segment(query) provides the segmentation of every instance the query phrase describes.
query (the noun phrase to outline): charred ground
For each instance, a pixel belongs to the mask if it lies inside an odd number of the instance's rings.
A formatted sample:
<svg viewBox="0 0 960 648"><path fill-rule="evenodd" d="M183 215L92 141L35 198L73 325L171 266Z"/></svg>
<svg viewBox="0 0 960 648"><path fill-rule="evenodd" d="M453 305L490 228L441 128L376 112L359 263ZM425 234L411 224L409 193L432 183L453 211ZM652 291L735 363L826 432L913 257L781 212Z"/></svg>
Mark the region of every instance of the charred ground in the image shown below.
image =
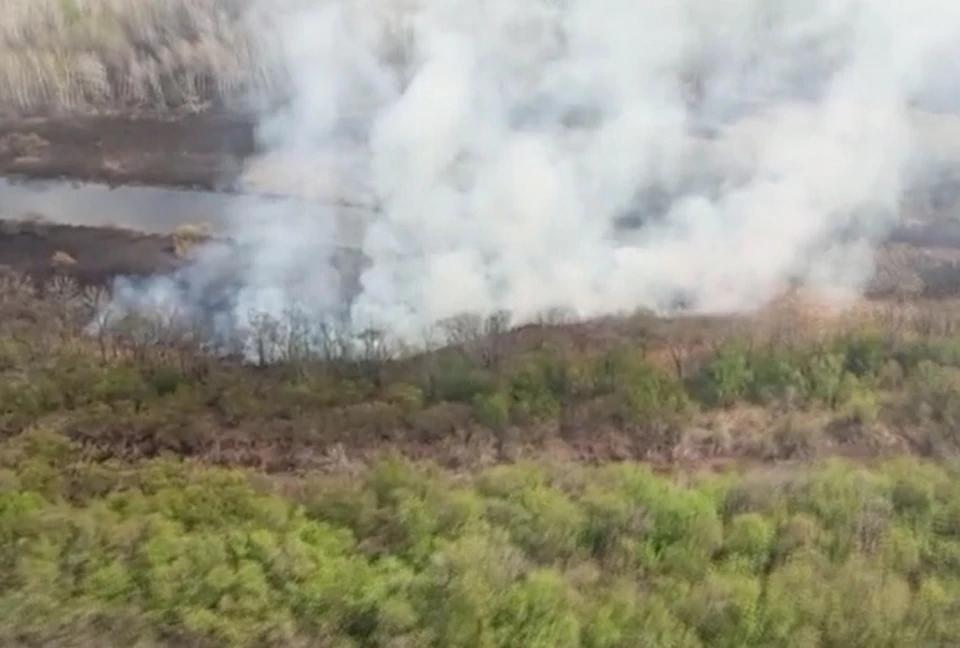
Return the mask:
<svg viewBox="0 0 960 648"><path fill-rule="evenodd" d="M242 169L243 160L255 152L254 126L250 120L240 116L206 113L179 115L128 114L26 118L11 118L0 120L0 175L40 179L62 179L118 185L123 184L164 186L218 190L228 189Z"/></svg>
<svg viewBox="0 0 960 648"><path fill-rule="evenodd" d="M117 227L89 227L51 222L37 214L21 220L0 220L0 264L43 282L56 273L71 276L83 284L106 286L119 276L144 277L169 274L186 265L195 244L210 237L205 234L199 235L187 225L167 234L148 233ZM870 298L913 297L946 298L960 294L960 241L956 225L949 223L932 223L928 225L898 228L877 251L875 276L866 289ZM334 262L354 284L363 264L361 252L338 247L330 254ZM72 262L56 264L52 260L59 251L72 258ZM220 245L231 246L228 239L219 238Z"/></svg>
<svg viewBox="0 0 960 648"><path fill-rule="evenodd" d="M115 228L90 228L51 223L39 220L0 221L0 263L42 283L57 275L69 275L83 285L107 286L118 276L147 276L171 273L185 262L177 256L175 236L159 236Z"/></svg>

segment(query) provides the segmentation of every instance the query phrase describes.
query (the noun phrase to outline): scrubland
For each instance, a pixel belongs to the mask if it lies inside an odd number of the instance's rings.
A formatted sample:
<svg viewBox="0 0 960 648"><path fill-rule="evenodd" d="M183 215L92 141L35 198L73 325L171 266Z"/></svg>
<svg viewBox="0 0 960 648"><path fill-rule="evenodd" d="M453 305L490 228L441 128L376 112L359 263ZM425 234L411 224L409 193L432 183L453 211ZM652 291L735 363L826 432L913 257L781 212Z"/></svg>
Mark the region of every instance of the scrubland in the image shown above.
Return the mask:
<svg viewBox="0 0 960 648"><path fill-rule="evenodd" d="M278 320L260 316L226 356L203 350L204 327L166 312L121 319L97 318L108 295L62 276L39 287L10 271L0 281L0 557L0 642L11 645L116 646L943 646L960 641L955 602L960 598L960 498L955 462L960 443L960 302L866 303L841 312L799 295L749 317L660 319L644 314L577 323L554 311L537 324L511 328L507 314L485 319L465 315L443 323L418 351L393 347L381 331L369 331L359 347L293 312Z"/></svg>
<svg viewBox="0 0 960 648"><path fill-rule="evenodd" d="M870 294L885 296L841 309L799 292L749 316L661 318L641 312L585 322L554 311L532 325L512 326L509 315L454 317L426 333L417 348L402 347L376 329L350 341L332 326L295 312L258 318L211 350L208 323L165 311L118 318L107 309L112 276L172 273L210 233L185 227L169 238L5 222L0 229L0 260L34 276L0 268L0 645L22 646L622 647L883 647L960 645L960 303L957 259L941 231L886 247ZM0 19L0 117L13 117L0 151L4 173L179 182L222 176L221 146L206 121L175 131L123 124L142 112L185 115L275 93L282 81L266 17L244 0L10 0ZM123 115L116 123L70 124L74 116ZM68 116L67 123L26 119L52 115Z"/></svg>

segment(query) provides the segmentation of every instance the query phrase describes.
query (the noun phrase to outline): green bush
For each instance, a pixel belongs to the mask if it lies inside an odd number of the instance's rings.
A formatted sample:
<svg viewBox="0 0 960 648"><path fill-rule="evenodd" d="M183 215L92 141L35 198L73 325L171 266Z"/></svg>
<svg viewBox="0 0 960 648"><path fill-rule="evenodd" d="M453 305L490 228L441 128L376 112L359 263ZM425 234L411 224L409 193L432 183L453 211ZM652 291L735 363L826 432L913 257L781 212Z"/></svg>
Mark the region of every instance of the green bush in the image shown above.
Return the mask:
<svg viewBox="0 0 960 648"><path fill-rule="evenodd" d="M487 372L471 365L465 357L457 355L443 358L429 376L427 394L431 402L445 401L462 402L468 403L479 394L489 391L492 387L493 381Z"/></svg>
<svg viewBox="0 0 960 648"><path fill-rule="evenodd" d="M936 365L930 360L919 363L908 382L907 389L911 412L917 421L930 419L950 430L960 428L960 369Z"/></svg>
<svg viewBox="0 0 960 648"><path fill-rule="evenodd" d="M479 394L475 396L473 405L476 415L483 424L490 428L498 430L506 426L510 422L512 402L509 395L502 390L487 394Z"/></svg>
<svg viewBox="0 0 960 648"><path fill-rule="evenodd" d="M871 390L885 366L887 355L881 340L871 337L840 338L833 346L833 351L824 348L783 350L767 347L747 351L742 345L730 343L722 345L694 382L696 392L704 403L713 406L728 407L742 401L750 401L764 406L779 401L796 404L816 404L833 408L844 406L851 399L868 400L863 393Z"/></svg>
<svg viewBox="0 0 960 648"><path fill-rule="evenodd" d="M882 335L875 333L853 336L845 336L838 339L834 346L835 352L845 357L844 370L862 379L875 377L879 375L890 355L891 350L889 345Z"/></svg>
<svg viewBox="0 0 960 648"><path fill-rule="evenodd" d="M731 344L722 345L704 371L700 381L700 388L702 397L708 404L725 407L733 404L745 396L753 378L750 362L747 352L739 344Z"/></svg>
<svg viewBox="0 0 960 648"><path fill-rule="evenodd" d="M793 354L768 348L754 352L751 357L751 372L747 395L751 401L764 405L780 400L798 400L806 397L806 385L802 365Z"/></svg>
<svg viewBox="0 0 960 648"><path fill-rule="evenodd" d="M289 646L314 644L352 646L627 646L955 645L960 639L952 602L960 595L960 494L954 470L905 459L864 470L842 460L796 470L777 478L731 475L678 481L630 463L593 468L521 464L456 476L394 457L348 479L339 475L272 481L246 473L159 459L134 466L103 464L94 471L78 460L78 447L49 432L38 431L2 447L8 473L0 485L0 642L11 645L67 645L69 641L113 645Z"/></svg>
<svg viewBox="0 0 960 648"><path fill-rule="evenodd" d="M844 385L846 357L838 353L816 352L807 359L804 368L804 375L806 379L806 395L808 399L832 407L836 406L841 400Z"/></svg>
<svg viewBox="0 0 960 648"><path fill-rule="evenodd" d="M692 407L692 403L681 382L667 376L662 372L642 362L638 362L625 373L616 392L621 401L624 421L644 423L671 418L689 411Z"/></svg>
<svg viewBox="0 0 960 648"><path fill-rule="evenodd" d="M907 344L895 351L893 356L908 374L916 370L925 360L938 365L960 368L960 339L955 338L935 339L929 338Z"/></svg>

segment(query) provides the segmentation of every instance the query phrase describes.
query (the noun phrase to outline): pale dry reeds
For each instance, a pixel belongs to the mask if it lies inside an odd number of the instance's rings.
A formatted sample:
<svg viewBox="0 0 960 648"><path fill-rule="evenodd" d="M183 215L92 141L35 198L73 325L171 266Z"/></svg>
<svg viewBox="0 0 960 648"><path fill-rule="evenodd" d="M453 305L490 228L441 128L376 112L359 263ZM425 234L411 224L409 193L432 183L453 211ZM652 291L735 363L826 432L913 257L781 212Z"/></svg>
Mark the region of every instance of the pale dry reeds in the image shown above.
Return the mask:
<svg viewBox="0 0 960 648"><path fill-rule="evenodd" d="M9 115L139 109L162 110L196 110L214 101L231 99L271 83L276 76L269 71L264 18L249 0L7 0L3 5L0 26L0 111Z"/></svg>
<svg viewBox="0 0 960 648"><path fill-rule="evenodd" d="M242 109L280 102L288 88L288 70L283 62L284 34L279 24L305 7L301 0L4 0L0 15L0 117L29 114L149 111L197 111L218 103ZM343 5L343 29L352 29L358 14L373 18L380 36L377 57L403 74L409 66L413 40L412 13L419 0L362 0Z"/></svg>
<svg viewBox="0 0 960 648"><path fill-rule="evenodd" d="M197 246L210 239L213 231L212 227L206 223L192 224L194 223L187 223L179 226L175 229L172 236L174 245L175 253L179 258L189 258L197 248Z"/></svg>
<svg viewBox="0 0 960 648"><path fill-rule="evenodd" d="M77 262L75 258L69 254L63 251L56 251L51 258L51 265L58 269L70 268L76 266Z"/></svg>

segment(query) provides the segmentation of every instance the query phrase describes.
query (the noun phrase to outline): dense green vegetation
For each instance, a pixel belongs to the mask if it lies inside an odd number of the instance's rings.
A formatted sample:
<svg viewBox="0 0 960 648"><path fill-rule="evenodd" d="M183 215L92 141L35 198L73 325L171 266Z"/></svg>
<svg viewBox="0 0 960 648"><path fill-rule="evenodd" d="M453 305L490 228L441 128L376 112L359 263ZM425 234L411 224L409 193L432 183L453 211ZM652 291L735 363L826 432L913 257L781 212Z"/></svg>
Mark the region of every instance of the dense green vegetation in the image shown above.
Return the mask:
<svg viewBox="0 0 960 648"><path fill-rule="evenodd" d="M294 322L259 321L243 342L260 364L201 353L196 328L170 318L130 318L91 328L102 301L64 281L45 286L42 297L16 277L0 279L0 646L526 646L803 647L952 646L960 643L960 470L951 464L960 446L960 341L944 309L805 328L797 318L746 321L634 319L508 329L504 319L447 322L444 342L419 353L397 350L372 330L353 348L331 334L308 346ZM747 465L711 473L703 466L733 458Z"/></svg>
<svg viewBox="0 0 960 648"><path fill-rule="evenodd" d="M592 647L797 646L880 647L957 645L960 640L960 472L901 460L867 470L842 462L734 476L666 478L632 463L602 466L522 464L490 468L472 477L458 477L393 458L355 475L271 480L228 470L157 459L131 468L80 461L64 438L35 431L3 446L0 486L0 643L7 645L439 646Z"/></svg>

